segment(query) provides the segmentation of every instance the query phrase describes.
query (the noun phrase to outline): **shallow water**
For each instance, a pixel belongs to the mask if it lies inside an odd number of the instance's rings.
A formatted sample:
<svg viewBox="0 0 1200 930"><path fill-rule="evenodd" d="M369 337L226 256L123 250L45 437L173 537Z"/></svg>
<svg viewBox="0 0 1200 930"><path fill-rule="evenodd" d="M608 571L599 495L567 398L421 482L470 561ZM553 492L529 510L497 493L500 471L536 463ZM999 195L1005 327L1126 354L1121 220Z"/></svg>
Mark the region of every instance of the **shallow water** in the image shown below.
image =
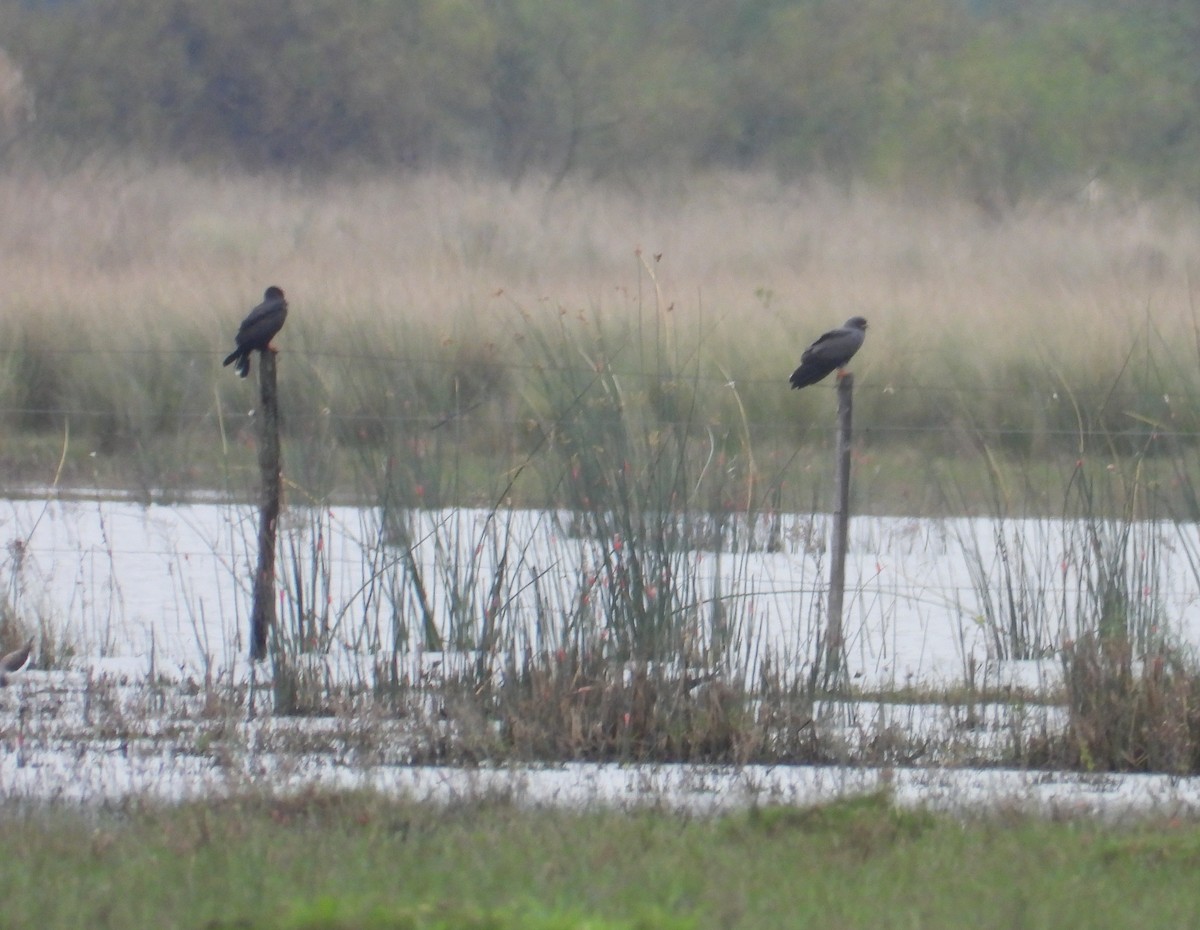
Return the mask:
<svg viewBox="0 0 1200 930"><path fill-rule="evenodd" d="M816 707L824 733L844 734L846 746L895 728L938 751L920 758L948 768L562 765L466 769L410 766L404 759L405 733L378 730L362 744L353 733L365 723L351 716L304 720L207 718L192 682L245 681L250 568L255 559L256 512L250 507L211 503L145 507L124 501L9 501L0 508L1 580L18 613L73 649L68 670L21 672L0 694L0 798L31 801L118 802L133 796L175 800L236 791L361 787L441 803L494 794L525 804L633 806L649 803L704 813L763 803L808 804L886 787L900 804L968 811L1005 807L1059 815L1200 817L1200 780L1156 776L1098 776L953 767L957 758L979 759L1017 730L1061 727L1061 709L1033 704L962 707L865 703ZM1056 648L1081 631L1076 611L1096 573L1081 555L1079 528L1063 523L858 518L851 525L846 620L849 672L862 685L986 683L1036 689L1054 681ZM560 514L451 511L408 515L412 560L427 581L427 606L443 635L478 636L464 601L480 606L501 587L513 642L533 641L538 615L578 609L580 578L596 572L599 555L619 560L618 542L579 539ZM399 545L383 542L380 515L364 508L291 509L280 535L281 617L312 617L324 639L324 670L349 682L367 681L375 656L421 624ZM783 552L682 552L671 566L687 574L686 593L700 601L719 598L733 619L743 659L766 646L803 664L813 652L825 597L824 520L798 516L782 522ZM1194 530L1154 524L1130 534L1123 569L1165 631L1193 645L1200 643ZM1022 602L1038 617L1039 658L1014 660L997 625ZM454 658L412 647L404 655L413 679ZM181 682L165 697L162 682Z"/></svg>
<svg viewBox="0 0 1200 930"><path fill-rule="evenodd" d="M69 643L78 660L139 673L244 677L257 514L251 507L212 503L144 506L124 501L13 500L0 505L1 580L17 613ZM962 682L1038 685L1055 672L1055 650L1083 630L1078 609L1098 569L1085 561L1087 540L1071 525L1055 521L919 520L904 518L855 518L851 524L845 613L848 671L856 683L869 687ZM410 514L406 527L433 621L447 641L467 650L479 641L487 604L503 599L502 642L554 647L556 632L538 621L579 610L581 578L597 576L600 558L620 559L620 544L572 537L562 516L526 510L500 514L463 510ZM389 653L399 633L418 654L422 619L399 546L383 541L383 520L371 509L340 507L317 511L293 508L284 516L279 542L280 615L284 623L306 616L327 650L333 675L361 676L378 653ZM825 520L803 516L782 521L783 552L680 552L672 564L703 625L707 604L721 602L732 660L751 668L765 647L799 666L811 659L823 622L826 591ZM1129 534L1126 586L1140 591L1154 628L1200 646L1200 590L1191 564L1198 547L1194 528L1155 524ZM1030 626L1025 656L1013 649L1009 626L1018 610Z"/></svg>
<svg viewBox="0 0 1200 930"><path fill-rule="evenodd" d="M937 767L632 765L583 763L470 767L414 766L357 752L342 731L352 723L329 718L302 720L260 718L252 722L193 721L194 733L182 734L179 720L157 732L152 724L142 737L111 733L108 726L92 727L88 739L78 736L88 720L63 711L84 693L84 688L42 677L58 673L33 673L14 687L0 692L0 711L11 720L22 706L33 709L20 729L6 726L5 752L0 753L0 797L9 803L122 804L130 799L173 802L247 793L279 794L309 790L374 790L391 797L447 805L482 799L500 799L521 806L636 808L650 806L699 814L717 814L759 805L813 805L868 792L887 791L898 805L970 814L1001 810L1060 817L1097 817L1117 822L1148 817L1195 819L1200 816L1200 779L1152 775L1097 775L990 768ZM299 731L310 744L326 736L326 751L289 751L289 735ZM52 722L38 717L48 695L59 695ZM399 733L388 740L392 746L403 742Z"/></svg>

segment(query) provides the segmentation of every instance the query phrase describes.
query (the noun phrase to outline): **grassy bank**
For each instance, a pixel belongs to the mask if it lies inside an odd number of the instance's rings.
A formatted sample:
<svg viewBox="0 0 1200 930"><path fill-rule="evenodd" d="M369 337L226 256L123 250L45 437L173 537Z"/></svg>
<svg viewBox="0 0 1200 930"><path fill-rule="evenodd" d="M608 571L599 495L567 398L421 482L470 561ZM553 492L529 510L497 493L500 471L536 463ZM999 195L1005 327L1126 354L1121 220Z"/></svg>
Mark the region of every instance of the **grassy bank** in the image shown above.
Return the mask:
<svg viewBox="0 0 1200 930"><path fill-rule="evenodd" d="M1200 837L1195 823L1147 823L1117 828L1093 822L1049 822L999 815L965 823L932 814L897 810L877 796L811 809L764 808L705 820L660 813L521 811L501 800L447 808L390 802L366 795L313 795L291 799L222 801L176 807L83 814L60 809L6 812L1 877L6 927L68 927L415 928L594 928L963 927L1191 927L1200 911L1194 873Z"/></svg>
<svg viewBox="0 0 1200 930"><path fill-rule="evenodd" d="M1042 203L995 222L968 204L905 201L902 197L726 174L627 187L523 185L440 175L350 178L303 185L296 180L105 164L85 166L63 177L16 169L0 179L0 202L10 220L0 238L6 309L0 328L0 455L9 481L106 483L138 490L202 487L245 490L252 460L254 388L218 367L239 320L270 282L283 285L291 300L281 375L293 478L307 493L363 495L363 456L390 455L455 479L446 496L487 503L501 490L544 504L547 488L506 474L539 457L546 428L573 398L552 393L571 385L584 392L599 364L619 380L627 411L649 410L663 426L686 426L704 456L729 445L781 479L788 509L809 509L825 468L832 400L822 389L790 393L785 381L805 343L854 313L869 317L871 334L859 361L856 414L872 507L894 510L936 507L941 492L927 465L938 461L970 490L987 486L980 450L1020 468L1065 470L1082 452L1119 460L1147 445L1194 444L1197 353L1191 281L1200 215L1180 205Z"/></svg>

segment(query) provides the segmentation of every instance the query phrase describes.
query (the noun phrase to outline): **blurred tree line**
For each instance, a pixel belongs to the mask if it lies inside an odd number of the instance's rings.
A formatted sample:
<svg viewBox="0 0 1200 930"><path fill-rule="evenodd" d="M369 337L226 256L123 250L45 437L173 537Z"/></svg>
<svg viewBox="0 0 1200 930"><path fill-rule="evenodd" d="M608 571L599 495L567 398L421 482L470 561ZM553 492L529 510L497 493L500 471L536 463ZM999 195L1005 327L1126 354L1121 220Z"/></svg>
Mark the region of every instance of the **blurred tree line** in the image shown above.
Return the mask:
<svg viewBox="0 0 1200 930"><path fill-rule="evenodd" d="M13 0L0 6L0 45L21 69L38 113L22 141L35 152L83 153L107 148L204 163L328 170L358 165L418 167L447 164L487 167L517 181L525 174L631 176L725 166L770 168L788 176L815 173L839 179L949 187L1000 208L1032 192L1081 190L1093 178L1115 186L1200 193L1200 4L1189 0L498 0Z"/></svg>

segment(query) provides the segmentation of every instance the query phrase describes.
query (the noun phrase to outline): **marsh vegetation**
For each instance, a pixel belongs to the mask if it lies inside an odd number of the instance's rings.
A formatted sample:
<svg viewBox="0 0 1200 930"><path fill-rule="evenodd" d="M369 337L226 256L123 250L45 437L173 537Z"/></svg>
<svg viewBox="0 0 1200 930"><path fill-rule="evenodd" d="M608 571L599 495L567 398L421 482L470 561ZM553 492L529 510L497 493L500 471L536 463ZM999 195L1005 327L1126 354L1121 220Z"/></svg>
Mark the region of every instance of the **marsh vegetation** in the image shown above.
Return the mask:
<svg viewBox="0 0 1200 930"><path fill-rule="evenodd" d="M446 175L334 180L302 187L279 178L97 163L59 178L19 171L0 180L8 224L0 264L8 281L0 363L6 481L102 485L165 494L199 486L243 493L250 482L251 396L212 362L267 281L283 282L293 299L281 375L290 479L303 499L375 496L382 462L393 461L398 492L433 504L576 503L550 467L569 427L604 422L587 416L596 404L610 404L643 438L672 437L672 452L726 474L725 486L699 489L706 507L750 495L794 513L821 507L828 467L829 398L820 391L789 392L785 376L812 335L856 312L871 319L870 343L858 360L856 512L1060 512L1077 460L1124 470L1140 455L1140 476L1168 495L1180 482L1174 463L1195 446L1196 331L1191 283L1200 216L1182 204L1034 204L996 225L962 202L922 200L725 174L644 189L568 184L555 190Z"/></svg>
<svg viewBox="0 0 1200 930"><path fill-rule="evenodd" d="M1004 758L1026 764L1191 771L1198 723L1175 715L1193 685L1186 603L1162 585L1194 582L1195 331L1189 273L1200 217L1181 204L1033 203L998 224L961 201L924 201L725 173L634 190L604 185L517 186L453 175L345 178L299 187L282 178L96 163L55 179L29 169L0 181L13 220L1 261L10 283L0 362L8 493L121 492L147 503L215 492L222 501L252 499L255 398L218 366L237 321L267 282L286 284L294 312L280 338L286 473L293 525L280 556L287 590L271 676L276 711L310 715L353 705L353 695L328 675L328 656L351 651L368 665L354 680L395 712L425 700L404 659L419 650L463 656L443 685L439 714L458 715L463 757L743 760L849 758L814 737L813 709L821 698L823 512L828 500L832 417L828 392L786 390L798 345L853 312L872 320L868 345L856 360L855 512L969 518L949 529L970 576L933 595L955 605L956 643L985 641L981 657L961 646L962 707L993 694L980 670L1005 661L1065 661L1068 685L1108 668L1117 691L1101 702L1093 686L1038 696L1098 718L1009 743ZM330 506L355 505L360 586L334 599ZM760 572L773 564L794 578L784 652L765 642ZM1116 734L1095 730L1118 720L1104 708L1138 698L1146 710ZM240 584L238 555L219 543L230 591ZM205 633L209 660L238 649ZM883 759L915 758L925 751L905 743ZM10 563L26 558L17 534Z"/></svg>
<svg viewBox="0 0 1200 930"><path fill-rule="evenodd" d="M881 4L459 4L84 1L12 5L1 12L0 331L0 646L36 638L35 662L0 691L6 921L20 926L665 927L918 924L1191 925L1196 771L1200 771L1198 416L1195 14L1183 4ZM288 504L279 548L280 612L268 663L246 664L244 622L256 434L253 390L219 369L237 322L269 283L285 287L293 310L280 342ZM846 676L824 675L825 533L832 432L830 391L789 392L785 377L812 336L856 314L871 320L859 357ZM614 796L710 814L605 813L555 777L609 780ZM1131 811L1164 819L1120 831L1006 815L1008 804L1045 813ZM980 779L985 820L946 821L923 809L955 795L958 776ZM871 789L881 793L812 811L793 806ZM828 775L833 795L785 787Z"/></svg>

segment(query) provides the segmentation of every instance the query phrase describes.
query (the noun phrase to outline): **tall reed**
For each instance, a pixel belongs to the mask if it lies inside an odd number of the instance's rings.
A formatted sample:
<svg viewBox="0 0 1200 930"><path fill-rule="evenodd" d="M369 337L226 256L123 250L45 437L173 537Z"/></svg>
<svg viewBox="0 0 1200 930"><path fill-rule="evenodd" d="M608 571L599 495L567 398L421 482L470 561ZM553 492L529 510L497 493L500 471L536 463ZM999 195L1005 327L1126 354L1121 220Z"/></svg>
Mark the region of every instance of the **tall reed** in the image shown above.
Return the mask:
<svg viewBox="0 0 1200 930"><path fill-rule="evenodd" d="M609 329L649 325L640 289L679 332L701 333L708 349L687 374L697 397L692 422L744 420L761 464L820 442L818 394L788 394L783 380L812 336L856 312L871 319L871 336L858 364L857 420L873 437L877 457L892 446L953 463L964 431L981 431L1002 455L1052 456L1073 446L1080 423L1093 434L1146 434L1159 421L1184 438L1197 433L1191 372L1189 264L1200 236L1200 220L1182 205L1033 203L998 226L961 202L914 203L895 194L730 174L642 180L641 190L579 183L548 190L533 179L515 190L494 179L444 174L331 178L309 187L291 179L97 161L58 177L27 166L0 174L0 201L10 222L0 237L7 306L0 328L0 420L25 450L8 474L36 482L55 470L43 447L70 431L64 478L131 485L151 496L172 486L220 485L223 450L238 455L249 441L247 392L218 365L237 323L268 282L285 286L294 311L280 340L288 442L333 442L353 457L395 428L412 432L454 416L464 421L460 492L474 505L488 502L490 460L511 456L533 418L524 401L539 387L523 344L530 327L511 325L514 306L553 339L558 311L599 313ZM862 475L876 508L908 506L931 492L918 467ZM326 476L344 494L356 493L354 468L336 468ZM788 509L809 507L807 486ZM642 258L653 255L654 280L648 280Z"/></svg>
<svg viewBox="0 0 1200 930"><path fill-rule="evenodd" d="M493 476L494 502L483 509L445 508L464 469L476 466L460 456L460 434L471 427L471 410L406 429L384 419L379 441L363 446L356 467L377 498L359 532L370 573L356 605L331 611L321 597L329 571L320 516L281 546L288 603L276 652L281 711L321 703L296 697L305 677L322 677L321 656L334 639L352 640L376 656L371 687L410 712L435 654L442 701L453 692L456 719L494 719L515 751L539 756L553 746L581 757L745 759L788 745L797 757L809 751L798 720L809 700L811 656L781 653L762 634L755 605L754 559L784 548L780 495L783 469L760 470L744 416L724 423L703 411L710 386L697 376L708 348L701 337L676 332L657 303L637 317L609 321L603 312L562 314L553 332L523 316L523 367L533 375L524 400L528 423ZM514 509L510 490L519 482L558 506L539 511ZM773 711L757 727L753 707L768 688L777 698ZM737 409L736 384L723 385ZM653 267L644 268L653 293Z"/></svg>

